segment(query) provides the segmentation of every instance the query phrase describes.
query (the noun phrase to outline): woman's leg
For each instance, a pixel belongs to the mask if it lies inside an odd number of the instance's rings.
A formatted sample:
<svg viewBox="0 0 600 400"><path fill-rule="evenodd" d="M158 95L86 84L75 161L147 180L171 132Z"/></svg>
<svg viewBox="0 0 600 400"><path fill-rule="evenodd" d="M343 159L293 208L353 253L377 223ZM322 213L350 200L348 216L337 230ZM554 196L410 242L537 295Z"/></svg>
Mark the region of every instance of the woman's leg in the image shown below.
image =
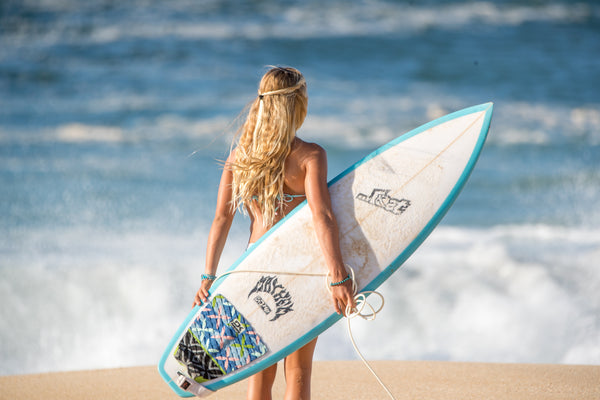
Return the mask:
<svg viewBox="0 0 600 400"><path fill-rule="evenodd" d="M265 369L248 378L248 385L247 400L272 400L271 391L275 379L277 368L277 364L275 364Z"/></svg>
<svg viewBox="0 0 600 400"><path fill-rule="evenodd" d="M314 351L316 346L317 338L315 339L285 358L284 364L286 384L285 400L306 400L310 399L311 379L312 363Z"/></svg>

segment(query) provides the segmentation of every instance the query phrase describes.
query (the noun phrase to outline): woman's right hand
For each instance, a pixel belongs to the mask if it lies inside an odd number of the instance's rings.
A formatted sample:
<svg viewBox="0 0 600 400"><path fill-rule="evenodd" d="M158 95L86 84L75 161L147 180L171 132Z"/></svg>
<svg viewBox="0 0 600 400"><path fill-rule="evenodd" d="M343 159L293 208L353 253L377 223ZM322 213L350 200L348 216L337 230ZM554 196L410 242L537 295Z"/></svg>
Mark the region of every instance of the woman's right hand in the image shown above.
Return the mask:
<svg viewBox="0 0 600 400"><path fill-rule="evenodd" d="M194 306L200 306L204 303L208 301L209 291L210 287L212 286L213 280L203 279L201 283L201 285L195 296L194 302Z"/></svg>

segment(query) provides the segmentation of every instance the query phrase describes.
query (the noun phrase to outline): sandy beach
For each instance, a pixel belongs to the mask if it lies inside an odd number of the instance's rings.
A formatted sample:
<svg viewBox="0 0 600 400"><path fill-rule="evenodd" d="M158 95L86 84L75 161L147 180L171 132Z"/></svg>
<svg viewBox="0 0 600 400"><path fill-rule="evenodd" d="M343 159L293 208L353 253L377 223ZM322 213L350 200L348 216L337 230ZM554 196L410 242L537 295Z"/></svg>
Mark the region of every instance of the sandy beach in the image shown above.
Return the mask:
<svg viewBox="0 0 600 400"><path fill-rule="evenodd" d="M511 364L405 361L374 361L372 366L397 399L513 399L600 399L600 366L529 364ZM55 399L129 399L179 399L162 380L154 366L143 367L7 376L0 377L0 399L50 400ZM319 361L314 363L313 388L313 399L387 399L387 395L361 361ZM246 382L241 381L210 396L214 400L228 400L245 399ZM274 398L283 398L285 384L280 367L274 390Z"/></svg>

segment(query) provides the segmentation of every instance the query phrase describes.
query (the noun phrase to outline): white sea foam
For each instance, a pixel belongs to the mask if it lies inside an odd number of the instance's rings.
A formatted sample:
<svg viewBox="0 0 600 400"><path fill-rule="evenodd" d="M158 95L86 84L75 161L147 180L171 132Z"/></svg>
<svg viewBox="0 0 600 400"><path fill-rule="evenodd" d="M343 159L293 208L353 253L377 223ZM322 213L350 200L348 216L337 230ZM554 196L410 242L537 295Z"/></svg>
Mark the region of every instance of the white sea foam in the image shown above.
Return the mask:
<svg viewBox="0 0 600 400"><path fill-rule="evenodd" d="M0 367L0 374L26 373L155 364L171 335L190 309L203 267L202 249L205 241L206 226L200 234L192 232L182 233L133 232L118 234L83 228L64 229L59 231L14 232L0 243L3 258L0 262L0 294L3 304L0 314L0 352L3 362ZM232 243L227 246L230 253L223 256L223 265L228 266L243 251L244 245L241 233L234 227Z"/></svg>
<svg viewBox="0 0 600 400"><path fill-rule="evenodd" d="M298 135L304 139L333 144L337 147L355 149L377 147L422 124L451 112L470 105L463 100L442 94L425 92L420 96L403 95L393 96L380 96L374 95L352 100L338 99L343 106L342 114L328 114L310 113ZM55 128L38 129L31 132L14 132L9 129L0 129L0 142L22 142L51 141L76 143L91 142L119 143L123 142L165 141L176 139L196 141L200 147L213 142L226 147L234 137L236 128L235 115L221 115L199 119L166 113L143 119L138 119L135 124L127 126L93 125L76 122L63 124ZM542 103L510 102L497 101L495 105L492 127L488 139L488 144L506 146L524 144L537 144L584 142L592 146L600 144L600 105L584 104L573 108ZM315 104L313 109L320 110L320 104Z"/></svg>
<svg viewBox="0 0 600 400"><path fill-rule="evenodd" d="M331 116L309 115L301 132L316 140L333 142L353 148L370 147L383 144L399 135L441 116L471 105L458 98L442 93L424 91L418 96L364 96L359 100L348 100L342 116L338 114ZM495 104L488 144L506 146L524 144L556 144L574 142L585 142L592 146L600 144L600 104L583 104L574 108L543 103L498 100Z"/></svg>
<svg viewBox="0 0 600 400"><path fill-rule="evenodd" d="M380 288L386 299L384 310L374 322L353 322L354 332L361 349L368 359L422 359L507 362L599 363L600 316L600 279L595 269L600 255L600 233L597 229L563 228L548 226L498 226L487 230L440 226L399 272ZM188 310L202 270L206 225L193 232L168 233L148 232L130 232L119 235L79 229L12 234L10 245L5 242L2 249L0 294L4 304L0 312L0 352L4 361L0 373L5 374L154 364ZM317 359L351 359L355 357L342 323L322 335L317 350ZM247 238L246 228L240 225L234 230L221 264L221 271L243 251Z"/></svg>
<svg viewBox="0 0 600 400"><path fill-rule="evenodd" d="M578 23L600 14L600 8L596 5L583 2L574 3L554 2L531 5L509 4L501 5L486 1L433 5L410 4L382 1L367 1L355 2L350 6L344 1L308 2L300 4L274 4L255 11L263 17L259 19L242 18L235 12L218 19L214 13L215 5L210 2L201 5L178 1L170 3L164 14L168 18L157 20L151 17L151 12L140 18L130 19L125 23L97 18L87 34L83 34L68 23L56 24L52 30L43 31L37 38L37 43L78 42L108 43L130 38L149 39L167 37L197 40L217 40L241 38L257 39L274 38L302 38L356 36L367 36L398 33L402 34L418 32L432 28L455 30L474 24L501 26L512 26L535 22ZM36 4L36 8L62 13L75 12L82 6L80 2L61 1ZM198 17L192 21L168 17L174 10L196 10ZM18 31L11 34L9 43L22 45L27 43L28 38ZM138 10L144 6L137 7L132 1L132 10ZM161 13L160 5L154 12ZM78 19L74 19L74 24L80 23ZM125 7L122 12L130 11Z"/></svg>
<svg viewBox="0 0 600 400"><path fill-rule="evenodd" d="M442 93L423 91L419 97L411 94L394 96L382 95L365 95L358 99L346 99L333 94L326 100L338 102L342 110L336 114L310 112L299 133L301 138L350 149L375 148L429 121L472 104L467 104L464 100ZM67 123L55 127L26 131L22 128L15 132L7 128L0 129L0 142L20 142L53 141L69 143L100 142L110 143L129 142L164 141L179 139L191 141L190 152L209 143L227 147L231 142L238 126L234 114L202 118L192 118L174 114L163 113L150 117L137 119L135 123L127 126L96 125L77 122ZM600 104L583 104L576 107L561 106L544 103L496 101L492 125L488 139L488 145L553 144L583 142L593 146L600 144ZM315 110L321 110L323 100L319 99L312 105Z"/></svg>
<svg viewBox="0 0 600 400"><path fill-rule="evenodd" d="M57 129L56 136L59 141L68 142L87 142L91 141L98 142L120 142L124 139L122 129L117 127L99 126L92 126L76 123L75 123L62 126Z"/></svg>
<svg viewBox="0 0 600 400"><path fill-rule="evenodd" d="M272 37L281 38L302 38L348 36L364 36L395 33L407 33L431 28L448 29L460 29L471 24L482 24L500 26L508 25L512 26L537 21L548 21L568 23L583 21L598 12L597 7L583 3L572 4L554 3L535 6L527 5L499 5L489 2L469 2L437 6L408 5L381 1L377 2L359 2L350 7L346 4L334 1L325 3L296 5L287 8L274 7L264 15L271 22L263 23L253 20L232 18L221 22L207 21L188 23L167 23L157 26L133 24L126 29L120 26L104 27L92 33L92 40L101 42L116 40L123 37L139 37L146 38L172 36L188 39L225 39L238 38L263 39Z"/></svg>
<svg viewBox="0 0 600 400"><path fill-rule="evenodd" d="M235 128L231 120L226 117L220 116L202 119L191 119L169 114L165 114L155 117L140 121L136 125L127 126L95 125L76 122L63 124L53 128L36 129L32 131L21 128L17 131L0 128L0 143L10 143L14 142L23 143L49 142L68 143L126 143L159 142L177 139L182 139L190 141L190 152L194 150L194 141L203 146L213 143L217 143L222 146L227 146L233 138L235 133Z"/></svg>
<svg viewBox="0 0 600 400"><path fill-rule="evenodd" d="M463 361L599 364L600 322L600 303L596 294L600 289L600 279L595 271L600 254L600 234L599 230L569 229L547 226L499 226L488 230L439 227L398 273L382 286L381 291L386 297L386 309L372 322L353 321L355 336L364 354L370 359L430 359ZM346 328L341 324L323 335L320 356L325 359L333 355L353 358L349 343L339 344ZM343 349L328 350L336 345Z"/></svg>
<svg viewBox="0 0 600 400"><path fill-rule="evenodd" d="M495 106L494 127L494 133L490 138L492 143L508 145L515 144L538 144L557 143L582 140L592 145L600 144L600 105L595 104L583 105L573 108L540 103L513 102L507 103L500 103Z"/></svg>

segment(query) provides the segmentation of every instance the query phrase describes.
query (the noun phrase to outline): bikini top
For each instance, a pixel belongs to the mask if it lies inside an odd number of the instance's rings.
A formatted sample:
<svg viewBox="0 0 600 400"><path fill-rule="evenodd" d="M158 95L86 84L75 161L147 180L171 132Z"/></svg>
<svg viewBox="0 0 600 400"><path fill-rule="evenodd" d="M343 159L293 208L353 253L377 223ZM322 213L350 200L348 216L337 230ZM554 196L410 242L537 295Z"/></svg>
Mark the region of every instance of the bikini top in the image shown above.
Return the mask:
<svg viewBox="0 0 600 400"><path fill-rule="evenodd" d="M299 198L306 197L306 195L304 194L290 194L284 193L283 196L283 202L285 203L289 203L293 201L294 199ZM253 201L254 200L258 200L258 196L252 196ZM279 200L281 196L277 196L278 201ZM279 208L279 205L275 210L276 212Z"/></svg>
<svg viewBox="0 0 600 400"><path fill-rule="evenodd" d="M295 194L290 194L284 193L283 196L283 202L284 202L288 203L292 201L296 198L300 198L305 197L307 196L304 194L299 194L293 195ZM279 200L279 195L278 198Z"/></svg>

